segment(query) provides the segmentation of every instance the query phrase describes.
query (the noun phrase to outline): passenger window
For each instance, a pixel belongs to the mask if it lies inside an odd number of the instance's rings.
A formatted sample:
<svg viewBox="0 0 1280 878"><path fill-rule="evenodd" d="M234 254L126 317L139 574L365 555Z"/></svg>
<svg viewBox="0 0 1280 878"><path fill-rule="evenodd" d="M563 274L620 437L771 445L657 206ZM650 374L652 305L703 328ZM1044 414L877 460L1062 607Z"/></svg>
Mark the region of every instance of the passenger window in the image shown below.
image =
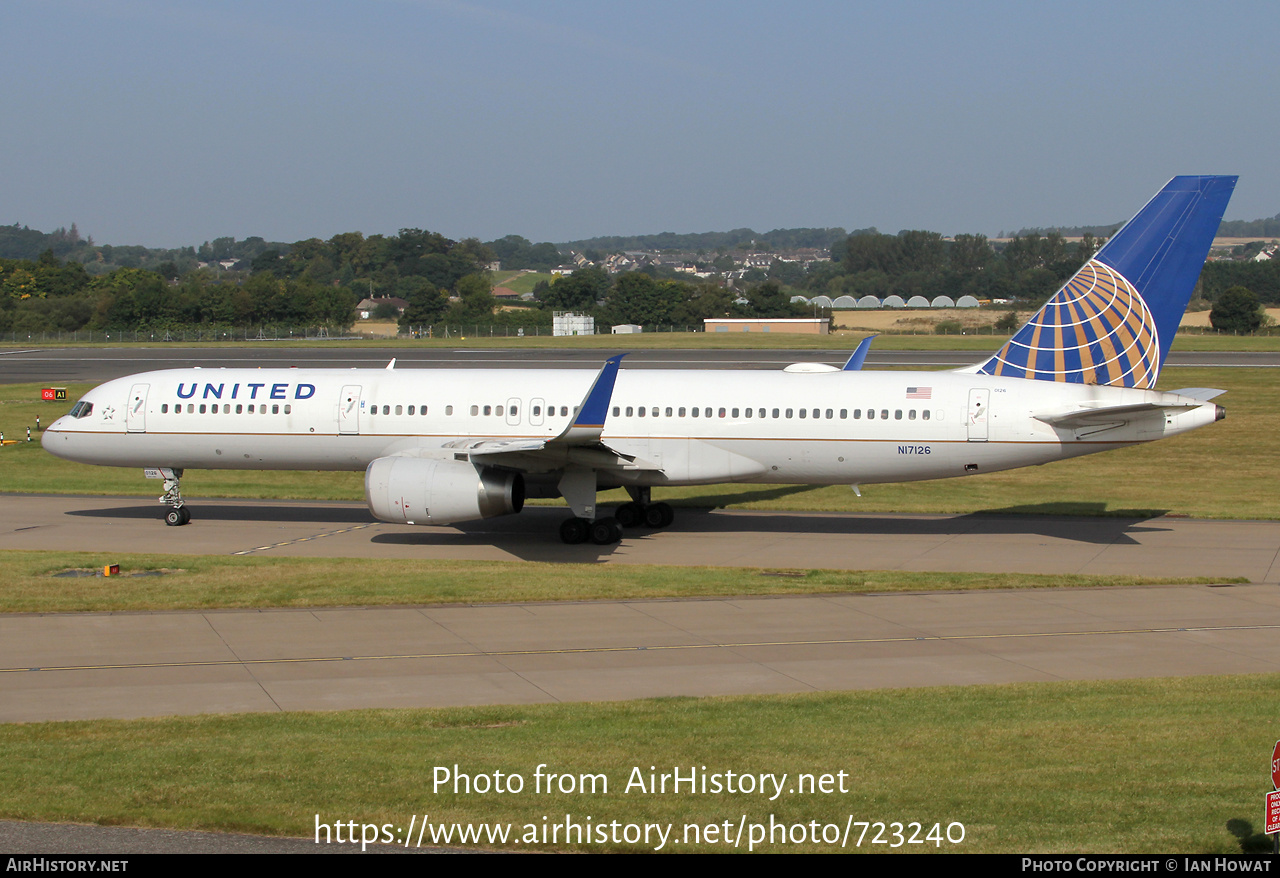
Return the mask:
<svg viewBox="0 0 1280 878"><path fill-rule="evenodd" d="M875 419L875 409L868 409L867 414L867 419Z"/></svg>
<svg viewBox="0 0 1280 878"><path fill-rule="evenodd" d="M749 408L745 408L744 413L746 418L752 418L753 414L753 409Z"/></svg>
<svg viewBox="0 0 1280 878"><path fill-rule="evenodd" d="M419 410L420 416L426 416L428 413L428 406L422 405Z"/></svg>
<svg viewBox="0 0 1280 878"><path fill-rule="evenodd" d="M772 411L772 417L776 419L780 417L780 410L775 407Z"/></svg>
<svg viewBox="0 0 1280 878"><path fill-rule="evenodd" d="M712 417L712 408L708 407L704 409L704 416L708 418Z"/></svg>
<svg viewBox="0 0 1280 878"><path fill-rule="evenodd" d="M415 414L415 406L411 405L407 409L407 414L411 416Z"/></svg>
<svg viewBox="0 0 1280 878"><path fill-rule="evenodd" d="M731 412L731 416L736 420L739 416L739 408L733 408Z"/></svg>
<svg viewBox="0 0 1280 878"><path fill-rule="evenodd" d="M247 410L249 414L255 413L255 405L250 403Z"/></svg>
<svg viewBox="0 0 1280 878"><path fill-rule="evenodd" d="M395 405L395 414L398 416L403 414L403 405Z"/></svg>
<svg viewBox="0 0 1280 878"><path fill-rule="evenodd" d="M880 415L881 419L888 419L888 410L881 410L881 411Z"/></svg>
<svg viewBox="0 0 1280 878"><path fill-rule="evenodd" d="M922 420L930 420L930 410L923 410L922 415Z"/></svg>
<svg viewBox="0 0 1280 878"><path fill-rule="evenodd" d="M206 404L200 404L199 411L200 414L206 413Z"/></svg>
<svg viewBox="0 0 1280 878"><path fill-rule="evenodd" d="M847 419L848 413L848 409L840 409L840 419Z"/></svg>
<svg viewBox="0 0 1280 878"><path fill-rule="evenodd" d="M508 411L509 415L513 417L518 416L518 406L511 406Z"/></svg>
<svg viewBox="0 0 1280 878"><path fill-rule="evenodd" d="M453 405L447 405L445 412L446 416L451 416L453 413Z"/></svg>
<svg viewBox="0 0 1280 878"><path fill-rule="evenodd" d="M726 417L726 409L722 407L718 409L718 417L722 418Z"/></svg>
<svg viewBox="0 0 1280 878"><path fill-rule="evenodd" d="M646 417L646 408L642 406L638 408L637 413L639 417Z"/></svg>
<svg viewBox="0 0 1280 878"><path fill-rule="evenodd" d="M476 405L472 405L470 408L470 412L471 416L477 416L479 413L479 407Z"/></svg>
<svg viewBox="0 0 1280 878"><path fill-rule="evenodd" d="M655 406L652 408L651 415L653 417L659 417L659 408Z"/></svg>
<svg viewBox="0 0 1280 878"><path fill-rule="evenodd" d="M678 407L678 417L682 418L686 416L686 407Z"/></svg>
<svg viewBox="0 0 1280 878"><path fill-rule="evenodd" d="M286 404L285 406L284 404L284 413L286 414L290 414L291 412L291 406L290 404Z"/></svg>
<svg viewBox="0 0 1280 878"><path fill-rule="evenodd" d="M696 406L691 409L691 416L695 418L699 417L700 411Z"/></svg>
<svg viewBox="0 0 1280 878"><path fill-rule="evenodd" d="M903 410L895 410L895 419L900 421L903 417Z"/></svg>
<svg viewBox="0 0 1280 878"><path fill-rule="evenodd" d="M916 410L909 410L908 415L908 420L916 420Z"/></svg>
<svg viewBox="0 0 1280 878"><path fill-rule="evenodd" d="M793 416L793 409L789 408L785 410L785 417L790 420Z"/></svg>
<svg viewBox="0 0 1280 878"><path fill-rule="evenodd" d="M277 404L273 404L272 407L272 414L278 414L279 412L279 405Z"/></svg>
<svg viewBox="0 0 1280 878"><path fill-rule="evenodd" d="M236 409L236 414L242 414L243 412L243 405L241 404L237 404Z"/></svg>
<svg viewBox="0 0 1280 878"><path fill-rule="evenodd" d="M568 406L560 406L560 416L568 416Z"/></svg>
<svg viewBox="0 0 1280 878"><path fill-rule="evenodd" d="M826 415L825 415L827 419L832 419L833 417L833 412L830 408L826 410Z"/></svg>
<svg viewBox="0 0 1280 878"><path fill-rule="evenodd" d="M162 404L161 409L161 413L167 413L168 411L168 405L166 404Z"/></svg>
<svg viewBox="0 0 1280 878"><path fill-rule="evenodd" d="M803 409L799 409L799 417L804 420L807 416L807 410Z"/></svg>
<svg viewBox="0 0 1280 878"><path fill-rule="evenodd" d="M488 405L483 407L483 412L485 416L490 416L492 413L492 406Z"/></svg>
<svg viewBox="0 0 1280 878"><path fill-rule="evenodd" d="M666 407L665 412L665 417L672 417L673 411L672 407Z"/></svg>
<svg viewBox="0 0 1280 878"><path fill-rule="evenodd" d="M758 412L758 417L762 419L766 417L766 410L762 408Z"/></svg>
<svg viewBox="0 0 1280 878"><path fill-rule="evenodd" d="M612 413L614 417L620 416L620 406L613 406ZM535 406L534 414L537 415L537 410Z"/></svg>
<svg viewBox="0 0 1280 878"><path fill-rule="evenodd" d="M625 411L627 417L632 417L634 412L634 407L628 406Z"/></svg>

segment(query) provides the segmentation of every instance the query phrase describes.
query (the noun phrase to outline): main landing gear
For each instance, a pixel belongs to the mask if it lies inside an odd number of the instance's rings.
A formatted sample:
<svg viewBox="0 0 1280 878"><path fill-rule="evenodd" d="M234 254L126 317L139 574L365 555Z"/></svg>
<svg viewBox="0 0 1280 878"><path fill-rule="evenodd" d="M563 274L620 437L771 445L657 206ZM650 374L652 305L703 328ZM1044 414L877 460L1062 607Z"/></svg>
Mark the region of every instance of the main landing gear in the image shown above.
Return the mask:
<svg viewBox="0 0 1280 878"><path fill-rule="evenodd" d="M590 541L597 545L611 545L620 542L622 535L622 529L617 518L609 517L589 521L582 518L574 517L563 522L560 528L560 537L565 544L578 544Z"/></svg>
<svg viewBox="0 0 1280 878"><path fill-rule="evenodd" d="M168 504L171 508L165 513L165 523L170 526L180 526L188 524L190 520L190 513L182 498L180 488L180 479L183 473L182 469L169 469L165 468L160 470L164 479L163 487L165 492L159 499L159 503Z"/></svg>
<svg viewBox="0 0 1280 878"><path fill-rule="evenodd" d="M570 518L561 525L560 534L562 541L567 544L578 544L590 541L597 545L611 545L621 541L623 528L646 527L652 529L663 529L674 521L674 511L668 503L650 503L650 489L646 487L628 487L627 491L633 500L617 508L615 516L591 520L583 517Z"/></svg>

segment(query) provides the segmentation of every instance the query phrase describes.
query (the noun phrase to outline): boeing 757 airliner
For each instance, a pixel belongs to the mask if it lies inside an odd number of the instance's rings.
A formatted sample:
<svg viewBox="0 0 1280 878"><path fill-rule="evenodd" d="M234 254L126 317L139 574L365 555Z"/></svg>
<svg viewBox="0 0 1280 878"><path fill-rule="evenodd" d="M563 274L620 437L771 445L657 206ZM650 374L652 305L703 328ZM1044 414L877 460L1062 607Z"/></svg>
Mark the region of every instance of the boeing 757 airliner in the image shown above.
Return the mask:
<svg viewBox="0 0 1280 878"><path fill-rule="evenodd" d="M667 527L674 518L669 504L651 502L652 487L726 482L857 485L965 476L1043 463L1170 437L1224 418L1210 388L1155 391L1154 386L1236 181L1234 176L1176 176L1119 231L993 357L953 372L863 372L868 338L843 367L798 364L771 374L758 371L645 371L620 369L621 355L608 358L599 370L395 370L276 369L169 369L113 380L90 391L44 433L43 447L65 459L101 465L141 467L164 480L167 523L181 526L191 519L179 487L188 468L364 470L368 507L379 520L403 524L442 525L520 512L526 497L564 497L573 514L559 529L565 543L615 544L626 527ZM621 486L632 498L608 516L597 510L597 490Z"/></svg>

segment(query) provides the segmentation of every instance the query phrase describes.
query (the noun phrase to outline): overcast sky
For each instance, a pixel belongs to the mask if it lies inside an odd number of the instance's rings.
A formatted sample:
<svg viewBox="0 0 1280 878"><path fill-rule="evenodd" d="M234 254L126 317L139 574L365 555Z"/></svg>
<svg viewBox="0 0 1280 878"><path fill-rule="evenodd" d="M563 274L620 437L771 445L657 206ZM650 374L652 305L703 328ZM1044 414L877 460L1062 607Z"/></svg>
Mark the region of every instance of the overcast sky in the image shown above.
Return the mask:
<svg viewBox="0 0 1280 878"><path fill-rule="evenodd" d="M1026 225L1102 223L1126 219L1175 173L1240 174L1227 219L1255 219L1280 212L1280 3L970 2L509 2L498 0L237 1L233 0L6 0L0 68L0 222L48 230L73 223L100 243L180 247L227 235L288 241L352 231L387 234L408 226L487 241L509 233L551 242L595 236L801 226L994 232Z"/></svg>

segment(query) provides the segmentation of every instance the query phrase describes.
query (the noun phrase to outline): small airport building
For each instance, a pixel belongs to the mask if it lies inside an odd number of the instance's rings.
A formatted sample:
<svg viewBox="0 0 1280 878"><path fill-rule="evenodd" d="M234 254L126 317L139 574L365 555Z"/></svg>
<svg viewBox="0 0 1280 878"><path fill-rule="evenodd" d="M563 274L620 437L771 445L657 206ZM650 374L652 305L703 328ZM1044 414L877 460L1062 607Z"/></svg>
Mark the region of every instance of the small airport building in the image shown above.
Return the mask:
<svg viewBox="0 0 1280 878"><path fill-rule="evenodd" d="M829 333L829 320L825 318L788 318L766 319L730 318L705 318L703 328L707 332L765 332L801 334L816 334L823 335Z"/></svg>

